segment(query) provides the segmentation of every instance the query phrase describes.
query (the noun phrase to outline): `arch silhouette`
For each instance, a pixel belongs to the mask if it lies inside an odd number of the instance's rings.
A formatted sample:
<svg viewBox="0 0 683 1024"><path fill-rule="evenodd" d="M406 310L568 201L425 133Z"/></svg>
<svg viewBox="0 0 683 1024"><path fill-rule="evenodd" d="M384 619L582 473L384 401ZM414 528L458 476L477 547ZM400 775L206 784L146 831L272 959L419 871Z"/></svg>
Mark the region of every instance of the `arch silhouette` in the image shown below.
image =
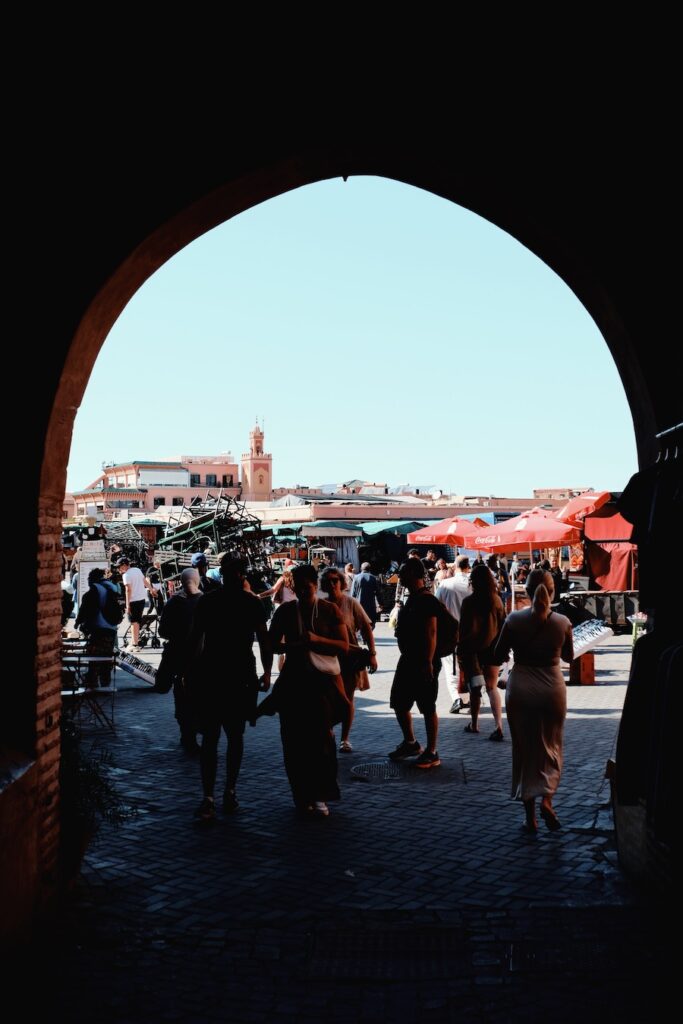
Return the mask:
<svg viewBox="0 0 683 1024"><path fill-rule="evenodd" d="M190 165L177 166L176 155L188 141L178 135L164 143L153 137L141 146L124 140L114 152L107 138L98 149L89 139L71 149L63 167L27 194L25 209L36 214L31 267L33 305L26 310L30 343L15 346L19 389L30 383L30 413L20 424L26 470L22 485L22 512L30 524L21 554L30 571L17 573L13 607L20 608L25 631L12 656L12 671L0 694L0 723L10 723L7 746L27 755L21 772L0 794L4 930L18 935L54 890L59 835L58 794L60 679L59 626L61 509L74 419L98 354L112 326L135 292L160 266L191 241L244 210L290 190L328 178L371 175L395 179L459 204L509 233L539 257L568 285L595 321L615 361L630 406L641 467L653 460L657 449L655 433L681 421L681 398L669 336L666 302L657 257L664 238L673 188L660 180L660 167L653 165L647 176L626 166L607 140L568 152L563 140L553 145L547 137L509 154L466 152L437 140L418 147L409 140L323 142L311 132L304 142L265 141L255 145L235 127L227 145L194 147ZM39 362L32 340L41 342Z"/></svg>

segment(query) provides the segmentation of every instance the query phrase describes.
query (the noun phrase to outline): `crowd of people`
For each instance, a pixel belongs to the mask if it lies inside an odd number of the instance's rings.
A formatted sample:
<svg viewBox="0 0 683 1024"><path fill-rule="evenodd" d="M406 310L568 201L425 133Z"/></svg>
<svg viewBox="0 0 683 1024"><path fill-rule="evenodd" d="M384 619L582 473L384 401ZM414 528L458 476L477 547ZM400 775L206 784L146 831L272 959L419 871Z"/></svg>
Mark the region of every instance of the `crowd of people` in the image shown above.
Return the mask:
<svg viewBox="0 0 683 1024"><path fill-rule="evenodd" d="M203 794L195 816L204 823L214 820L218 744L223 731L228 739L223 809L227 814L238 808L237 789L246 725L266 715L278 715L285 768L296 809L305 816L329 816L329 803L339 798L337 753L350 753L355 691L365 691L378 664L374 633L381 591L368 563L356 574L351 566L289 564L273 586L255 595L247 583L245 562L226 555L220 561L220 582L210 575L205 554L197 553L182 574L180 588L165 603L156 566L144 572L123 555L109 571L92 569L76 621L97 653L113 651L118 633L113 608L119 601L128 615L135 650L146 602L160 615L159 632L166 642L157 674L156 690L173 692L181 742L186 751L199 757ZM400 653L389 698L402 738L388 756L423 770L439 767L437 696L442 666L454 713L469 708L470 720L464 731L471 736L479 734L481 699L487 693L495 725L490 740L504 742L499 668L515 653L506 689L507 719L512 741L513 796L524 803L526 832L537 831L536 800L540 798L540 814L551 831L560 827L551 803L562 769L562 736L567 697L559 661L573 658L570 621L550 607L559 582L554 566L536 566L525 579L531 607L505 615L510 581L505 565L494 556L471 563L463 554L450 566L430 552L422 559L414 548L400 568L395 607L396 637ZM424 720L425 747L415 737L413 715L415 705ZM272 657L278 656L279 676L271 689ZM256 638L263 672L259 679L253 650ZM275 609L269 625L265 597L272 597ZM338 749L333 727L342 727Z"/></svg>

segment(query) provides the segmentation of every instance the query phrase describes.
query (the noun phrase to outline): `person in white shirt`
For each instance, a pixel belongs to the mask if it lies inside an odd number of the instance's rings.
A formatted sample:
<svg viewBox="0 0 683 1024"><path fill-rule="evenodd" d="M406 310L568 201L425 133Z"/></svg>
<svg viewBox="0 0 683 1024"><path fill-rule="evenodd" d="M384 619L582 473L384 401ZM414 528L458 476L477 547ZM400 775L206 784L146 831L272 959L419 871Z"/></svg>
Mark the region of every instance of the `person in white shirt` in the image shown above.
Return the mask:
<svg viewBox="0 0 683 1024"><path fill-rule="evenodd" d="M470 568L469 557L461 555L456 558L454 575L442 581L436 592L436 596L459 622L463 599L471 593L469 580ZM447 688L452 700L450 712L455 714L468 707L463 701L458 692L458 680L459 672L454 670L454 658L450 656L443 660Z"/></svg>
<svg viewBox="0 0 683 1024"><path fill-rule="evenodd" d="M127 558L122 558L118 563L125 589L126 609L132 628L132 649L138 650L140 623L143 615L147 597L147 589L144 575L138 567L131 567L130 563Z"/></svg>
<svg viewBox="0 0 683 1024"><path fill-rule="evenodd" d="M354 567L352 563L347 563L345 566L344 572L346 579L346 590L350 596L350 594L352 589L354 577Z"/></svg>

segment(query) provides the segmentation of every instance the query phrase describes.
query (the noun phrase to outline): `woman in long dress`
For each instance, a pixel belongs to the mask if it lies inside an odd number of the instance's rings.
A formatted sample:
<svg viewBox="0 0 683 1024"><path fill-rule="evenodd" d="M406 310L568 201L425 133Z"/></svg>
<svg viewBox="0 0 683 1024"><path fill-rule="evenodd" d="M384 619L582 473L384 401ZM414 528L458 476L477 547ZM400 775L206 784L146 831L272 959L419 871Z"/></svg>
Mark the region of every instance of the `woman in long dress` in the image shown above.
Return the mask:
<svg viewBox="0 0 683 1024"><path fill-rule="evenodd" d="M525 811L525 830L530 833L537 833L535 802L540 797L540 814L551 832L561 827L551 802L559 784L563 758L563 730L566 713L566 687L559 659L569 662L573 656L572 628L569 619L551 610L553 583L551 573L535 568L527 578L526 589L532 603L531 607L510 614L507 618L496 648L496 656L500 661L507 660L511 648L514 653L514 663L506 687L506 710L512 741L512 798L523 800Z"/></svg>
<svg viewBox="0 0 683 1024"><path fill-rule="evenodd" d="M377 663L375 643L372 623L358 600L345 593L346 585L345 573L335 567L327 567L322 573L320 579L320 588L326 595L328 600L336 606L342 615L348 633L349 653L340 657L341 674L348 703L347 713L341 723L342 729L339 751L344 754L352 752L349 736L354 716L354 696L357 689L363 691L369 689L369 683L367 669L359 664L358 656L361 649L357 640L357 633L360 632L367 645L369 654L369 666L372 672L376 671Z"/></svg>
<svg viewBox="0 0 683 1024"><path fill-rule="evenodd" d="M299 811L324 816L329 814L327 801L339 799L335 742L332 726L343 719L347 706L337 658L347 653L349 647L347 629L337 608L331 602L317 599L317 573L311 565L300 565L291 570L296 599L282 604L275 611L269 631L272 650L287 655L270 702L280 715L280 727L285 765L295 805ZM268 713L264 705L262 713Z"/></svg>
<svg viewBox="0 0 683 1024"><path fill-rule="evenodd" d="M479 733L479 715L483 687L487 691L496 728L488 739L499 742L503 741L502 706L498 687L499 663L494 652L494 647L505 619L505 612L497 590L497 583L488 567L482 564L474 566L470 575L471 594L464 598L461 608L458 650L458 658L463 667L470 696L471 721L465 729L468 734Z"/></svg>

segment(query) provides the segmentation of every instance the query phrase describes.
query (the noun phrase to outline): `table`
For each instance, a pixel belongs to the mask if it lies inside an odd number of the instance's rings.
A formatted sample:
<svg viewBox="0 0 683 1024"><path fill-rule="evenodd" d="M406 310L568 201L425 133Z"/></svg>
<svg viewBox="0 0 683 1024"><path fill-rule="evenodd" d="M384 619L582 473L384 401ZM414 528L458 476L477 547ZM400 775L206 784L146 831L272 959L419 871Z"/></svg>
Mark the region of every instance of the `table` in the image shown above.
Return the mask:
<svg viewBox="0 0 683 1024"><path fill-rule="evenodd" d="M93 722L115 733L115 703L116 685L115 681L116 665L116 656L96 656L85 653L85 649L74 649L75 645L68 645L62 657L62 668L63 672L61 693L64 710L76 717L80 723L84 716L90 717ZM99 665L111 665L111 684L106 687L87 685L86 678L91 667Z"/></svg>

